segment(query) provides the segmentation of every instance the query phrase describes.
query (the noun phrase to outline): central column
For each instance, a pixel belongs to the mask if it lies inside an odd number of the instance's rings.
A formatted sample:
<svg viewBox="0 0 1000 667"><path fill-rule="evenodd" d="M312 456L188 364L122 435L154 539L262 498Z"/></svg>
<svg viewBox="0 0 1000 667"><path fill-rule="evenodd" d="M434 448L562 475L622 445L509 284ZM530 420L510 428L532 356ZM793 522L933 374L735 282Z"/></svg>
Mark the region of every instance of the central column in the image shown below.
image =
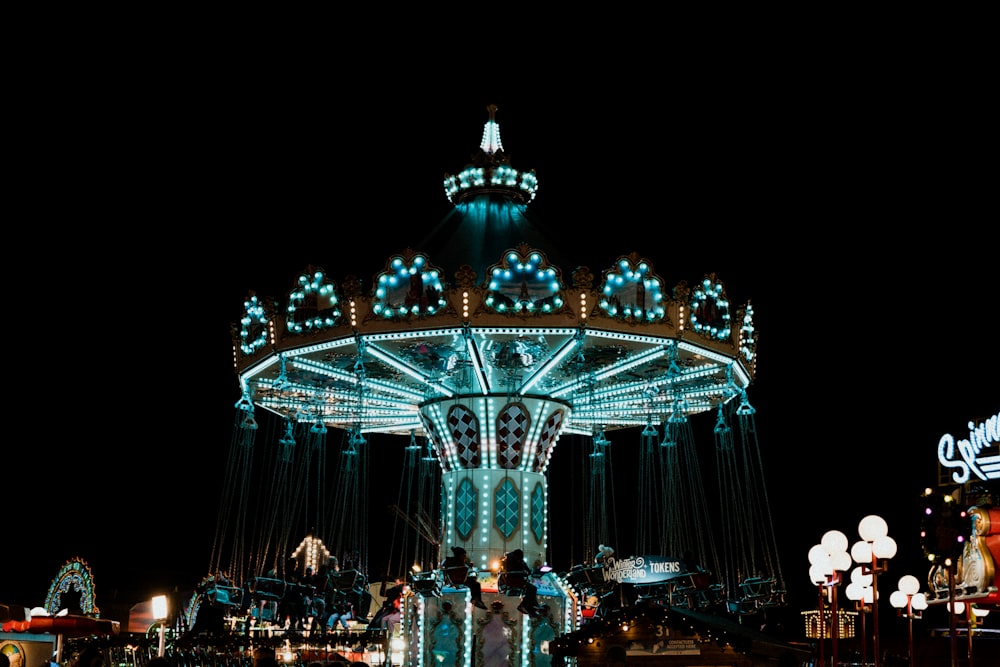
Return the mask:
<svg viewBox="0 0 1000 667"><path fill-rule="evenodd" d="M552 399L501 395L441 399L421 406L421 420L442 470L443 539L440 558L453 546L463 546L479 572L492 569L503 554L515 548L523 549L528 566L546 563L548 506L546 470L562 428L571 413L568 405Z"/></svg>
<svg viewBox="0 0 1000 667"><path fill-rule="evenodd" d="M519 592L498 587L497 562L507 552L520 547L529 566L541 566L547 557L548 507L546 468L562 429L569 416L569 405L551 399L502 395L482 395L440 400L422 405L419 413L429 440L442 469L442 541L439 561L454 546L463 546L474 566L486 608L473 607L467 586L445 584L437 596L408 595L402 627L407 641L403 667L511 667L530 667L546 659L546 645L561 633L574 629L575 608L567 591L553 573L531 577L544 612L532 616L519 611Z"/></svg>

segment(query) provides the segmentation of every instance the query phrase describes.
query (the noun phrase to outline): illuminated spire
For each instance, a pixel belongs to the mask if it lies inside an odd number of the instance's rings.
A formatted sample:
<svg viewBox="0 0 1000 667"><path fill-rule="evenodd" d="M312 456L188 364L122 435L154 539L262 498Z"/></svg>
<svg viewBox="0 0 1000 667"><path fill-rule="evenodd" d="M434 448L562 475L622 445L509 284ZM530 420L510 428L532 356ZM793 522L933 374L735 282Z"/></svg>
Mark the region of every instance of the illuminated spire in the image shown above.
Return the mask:
<svg viewBox="0 0 1000 667"><path fill-rule="evenodd" d="M499 125L495 120L496 105L489 105L487 108L490 115L489 121L484 126L482 141L480 145L480 150L490 155L503 151L502 143L500 137L500 132Z"/></svg>

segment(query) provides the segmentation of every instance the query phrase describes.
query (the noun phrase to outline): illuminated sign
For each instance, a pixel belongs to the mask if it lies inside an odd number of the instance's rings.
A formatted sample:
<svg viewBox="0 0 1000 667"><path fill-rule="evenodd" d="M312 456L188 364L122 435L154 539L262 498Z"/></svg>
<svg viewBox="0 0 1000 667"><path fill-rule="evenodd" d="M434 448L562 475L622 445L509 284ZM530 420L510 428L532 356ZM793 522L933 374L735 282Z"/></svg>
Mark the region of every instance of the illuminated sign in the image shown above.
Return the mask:
<svg viewBox="0 0 1000 667"><path fill-rule="evenodd" d="M604 572L605 580L612 580L619 583L648 584L664 582L679 576L689 574L680 560L654 556L632 556L634 557L616 559L612 558L608 559L608 565Z"/></svg>
<svg viewBox="0 0 1000 667"><path fill-rule="evenodd" d="M969 481L972 474L985 481L1000 479L1000 413L977 425L971 420L968 424L969 433L968 438L958 440L950 434L943 434L938 445L938 460L943 467L955 469L951 476L955 483L963 484ZM989 455L991 446L996 453Z"/></svg>

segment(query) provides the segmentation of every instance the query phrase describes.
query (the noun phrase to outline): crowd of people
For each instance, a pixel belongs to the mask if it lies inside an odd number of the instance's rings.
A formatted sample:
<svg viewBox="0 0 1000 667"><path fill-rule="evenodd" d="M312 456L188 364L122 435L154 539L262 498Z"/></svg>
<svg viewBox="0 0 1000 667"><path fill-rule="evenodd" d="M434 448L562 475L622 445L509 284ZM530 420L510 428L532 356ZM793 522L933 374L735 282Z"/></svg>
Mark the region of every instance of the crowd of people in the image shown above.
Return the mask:
<svg viewBox="0 0 1000 667"><path fill-rule="evenodd" d="M284 597L279 603L278 624L297 631L313 630L323 634L338 627L347 631L352 619L359 624L368 624L372 599L367 578L349 560L342 571L338 558L332 556L314 572L313 567L307 567L301 576L297 576L297 568L293 565Z"/></svg>

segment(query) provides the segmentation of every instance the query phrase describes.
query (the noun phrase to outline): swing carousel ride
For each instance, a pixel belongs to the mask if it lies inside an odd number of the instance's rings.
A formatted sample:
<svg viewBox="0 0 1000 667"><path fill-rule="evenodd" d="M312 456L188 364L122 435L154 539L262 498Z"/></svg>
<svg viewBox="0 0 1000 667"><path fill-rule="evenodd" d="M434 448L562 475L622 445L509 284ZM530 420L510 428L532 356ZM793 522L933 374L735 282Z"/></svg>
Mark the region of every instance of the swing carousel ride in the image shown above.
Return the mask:
<svg viewBox="0 0 1000 667"><path fill-rule="evenodd" d="M599 276L583 265L570 271L551 262L558 247L549 243L526 209L539 188L535 173L510 165L492 106L478 148L462 172L444 178L444 193L454 208L422 242L390 256L370 287L351 275L338 284L322 267L306 266L282 301L250 292L233 331L233 359L240 391L210 572L227 571L234 589L288 576L285 567L320 567L331 554L369 574L369 522L387 533L386 521L369 515L370 467L401 451L403 477L395 504L389 569L410 578L401 629L405 642L399 664L544 664L559 643L614 609L640 602L739 617L784 604L784 581L778 559L748 388L755 375L757 337L751 305L733 306L716 274L668 287L649 261L635 252L618 256ZM559 574L549 566L553 542L567 539L565 526L550 523L549 475L561 475L557 445L581 465L586 485L578 564ZM638 452L634 486L635 543L623 544L614 515L611 439L635 438ZM487 609L471 606L468 590L434 569L451 546L464 547L483 589ZM522 549L542 605L540 614L522 614L517 603L525 582L502 565L504 553ZM712 419L716 494L706 490L692 420ZM599 563L592 559L608 544L617 548Z"/></svg>

